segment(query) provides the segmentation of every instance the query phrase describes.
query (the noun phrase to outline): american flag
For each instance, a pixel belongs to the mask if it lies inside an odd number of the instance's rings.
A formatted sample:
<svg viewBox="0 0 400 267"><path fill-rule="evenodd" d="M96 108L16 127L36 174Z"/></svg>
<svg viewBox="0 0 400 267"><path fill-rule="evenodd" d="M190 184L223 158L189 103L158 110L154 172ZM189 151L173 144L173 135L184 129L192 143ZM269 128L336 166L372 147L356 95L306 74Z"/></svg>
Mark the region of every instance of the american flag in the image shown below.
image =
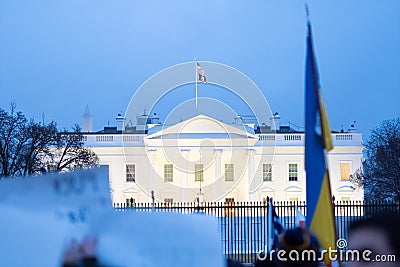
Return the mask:
<svg viewBox="0 0 400 267"><path fill-rule="evenodd" d="M205 83L206 81L206 77L204 75L200 74L198 74L198 80Z"/></svg>
<svg viewBox="0 0 400 267"><path fill-rule="evenodd" d="M275 211L273 204L272 198L270 198L268 209L268 253L270 253L270 251L274 249L274 250L279 249L279 235L283 233L284 232L284 228L280 220L280 219Z"/></svg>
<svg viewBox="0 0 400 267"><path fill-rule="evenodd" d="M305 217L300 211L297 205L295 207L296 214L295 221L295 226L297 227L306 228L306 221Z"/></svg>
<svg viewBox="0 0 400 267"><path fill-rule="evenodd" d="M197 68L197 70L201 72L201 73L198 74L198 80L205 83L206 81L205 73L203 68L202 68L198 62L196 62Z"/></svg>
<svg viewBox="0 0 400 267"><path fill-rule="evenodd" d="M201 64L197 63L197 68L204 76L204 69L199 65Z"/></svg>

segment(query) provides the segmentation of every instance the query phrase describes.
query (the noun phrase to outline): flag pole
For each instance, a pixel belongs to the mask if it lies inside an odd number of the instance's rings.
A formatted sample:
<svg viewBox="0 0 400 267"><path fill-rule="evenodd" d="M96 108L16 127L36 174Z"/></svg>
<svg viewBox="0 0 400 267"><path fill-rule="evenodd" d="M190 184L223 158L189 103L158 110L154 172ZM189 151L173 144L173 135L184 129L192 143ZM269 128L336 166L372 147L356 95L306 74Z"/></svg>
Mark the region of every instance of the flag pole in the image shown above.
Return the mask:
<svg viewBox="0 0 400 267"><path fill-rule="evenodd" d="M306 224L307 228L316 235L319 240L321 248L326 249L336 248L337 237L335 215L332 198L328 167L327 152L333 148L331 137L331 132L322 96L320 91L319 78L314 50L310 18L309 17L308 7L306 5L307 25L307 40L305 82L305 154L306 188L307 212ZM340 261L331 259L326 255L324 255L324 261L327 266L341 266ZM316 126L320 132L317 134L315 130ZM315 117L319 114L319 120Z"/></svg>
<svg viewBox="0 0 400 267"><path fill-rule="evenodd" d="M198 76L197 67L197 59L195 59L195 101L196 115L198 115L198 79L197 74Z"/></svg>
<svg viewBox="0 0 400 267"><path fill-rule="evenodd" d="M306 17L308 24L310 22L310 18L309 9L307 3L305 5Z"/></svg>

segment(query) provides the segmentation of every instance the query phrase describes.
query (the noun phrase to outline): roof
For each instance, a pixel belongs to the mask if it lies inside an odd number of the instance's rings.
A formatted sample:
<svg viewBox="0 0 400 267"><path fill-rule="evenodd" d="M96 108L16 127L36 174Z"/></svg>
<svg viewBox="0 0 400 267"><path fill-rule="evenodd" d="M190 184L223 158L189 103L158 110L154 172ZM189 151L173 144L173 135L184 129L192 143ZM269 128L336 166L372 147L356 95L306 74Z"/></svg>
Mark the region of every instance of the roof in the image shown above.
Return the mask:
<svg viewBox="0 0 400 267"><path fill-rule="evenodd" d="M280 129L276 131L274 131L272 130L270 125L261 125L263 126L258 126L255 130L255 134L272 133L304 133L304 131L297 131L289 126L280 126Z"/></svg>

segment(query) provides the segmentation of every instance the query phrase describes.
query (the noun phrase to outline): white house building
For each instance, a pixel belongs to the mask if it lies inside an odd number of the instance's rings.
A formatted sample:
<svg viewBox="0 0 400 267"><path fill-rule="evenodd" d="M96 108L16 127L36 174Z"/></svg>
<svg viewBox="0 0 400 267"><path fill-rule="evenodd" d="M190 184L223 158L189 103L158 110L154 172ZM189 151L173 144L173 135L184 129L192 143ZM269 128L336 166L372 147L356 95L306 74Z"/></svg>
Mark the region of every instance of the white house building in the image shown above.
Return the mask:
<svg viewBox="0 0 400 267"><path fill-rule="evenodd" d="M101 165L108 165L112 199L114 203L135 203L152 201L152 191L157 202L166 202L219 201L223 202L236 201L262 201L271 196L278 201L306 201L304 161L304 132L297 131L288 126L279 126L280 115L274 114L269 125L256 126L242 123L240 117L236 118L235 123L229 124L204 115L199 115L173 125L160 125L155 117L145 115L137 117L137 125L123 125L124 118L120 115L116 118L118 127L106 127L100 132L91 132L84 128L85 146L90 148L98 155ZM361 167L362 155L362 135L351 129L349 131L331 132L334 148L328 155L328 160L332 192L336 200L363 200L363 190L355 187L349 180L349 176Z"/></svg>

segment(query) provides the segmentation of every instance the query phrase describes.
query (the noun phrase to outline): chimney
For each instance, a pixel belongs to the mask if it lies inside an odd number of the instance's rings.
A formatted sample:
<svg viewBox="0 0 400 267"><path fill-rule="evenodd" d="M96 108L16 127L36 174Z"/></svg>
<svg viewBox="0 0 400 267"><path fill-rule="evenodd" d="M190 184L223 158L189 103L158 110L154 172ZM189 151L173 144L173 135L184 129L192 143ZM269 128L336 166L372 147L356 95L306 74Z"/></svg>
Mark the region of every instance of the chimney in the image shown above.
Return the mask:
<svg viewBox="0 0 400 267"><path fill-rule="evenodd" d="M83 115L82 122L82 132L92 132L92 118L88 105L87 105Z"/></svg>
<svg viewBox="0 0 400 267"><path fill-rule="evenodd" d="M122 132L123 128L125 117L124 117L119 113L115 119L116 119L116 124L118 132L119 131L121 130Z"/></svg>
<svg viewBox="0 0 400 267"><path fill-rule="evenodd" d="M148 129L147 125L148 121L148 115L144 114L144 115L137 116L137 120L136 131L140 133L146 133Z"/></svg>
<svg viewBox="0 0 400 267"><path fill-rule="evenodd" d="M279 131L280 129L280 117L278 113L279 112L275 112L271 118L270 117L271 123L271 130L274 131Z"/></svg>
<svg viewBox="0 0 400 267"><path fill-rule="evenodd" d="M356 121L354 121L350 126L350 128L348 130L349 133L352 133L357 132L356 123Z"/></svg>
<svg viewBox="0 0 400 267"><path fill-rule="evenodd" d="M235 121L235 125L242 125L243 123L242 119L240 115L237 115L234 120Z"/></svg>

